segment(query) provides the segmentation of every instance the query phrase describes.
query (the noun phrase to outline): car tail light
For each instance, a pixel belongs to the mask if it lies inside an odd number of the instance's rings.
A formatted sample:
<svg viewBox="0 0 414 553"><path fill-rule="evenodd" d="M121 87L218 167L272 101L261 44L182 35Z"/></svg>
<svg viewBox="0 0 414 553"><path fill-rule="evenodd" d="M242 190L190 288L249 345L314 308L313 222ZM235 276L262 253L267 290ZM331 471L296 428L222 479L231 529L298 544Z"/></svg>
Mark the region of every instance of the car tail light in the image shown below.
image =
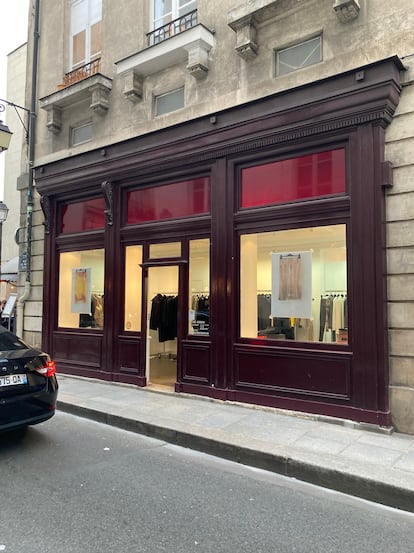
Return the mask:
<svg viewBox="0 0 414 553"><path fill-rule="evenodd" d="M47 362L46 366L42 367L36 368L36 371L44 376L49 377L53 376L56 372L56 366L54 361L47 361Z"/></svg>

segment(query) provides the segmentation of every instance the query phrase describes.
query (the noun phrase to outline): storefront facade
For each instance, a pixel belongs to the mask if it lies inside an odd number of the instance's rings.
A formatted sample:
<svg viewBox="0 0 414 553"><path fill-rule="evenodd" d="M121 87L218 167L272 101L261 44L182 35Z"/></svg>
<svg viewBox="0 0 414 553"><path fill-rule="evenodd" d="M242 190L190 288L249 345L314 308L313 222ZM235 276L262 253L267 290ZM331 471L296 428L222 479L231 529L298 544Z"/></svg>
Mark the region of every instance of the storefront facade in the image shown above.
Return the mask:
<svg viewBox="0 0 414 553"><path fill-rule="evenodd" d="M43 316L43 347L52 354L61 372L144 386L158 384L182 392L344 418L384 426L391 424L388 396L385 233L385 188L391 185L389 164L384 159L384 134L399 100L401 63L393 58L127 141L37 167L35 184L42 198L46 229Z"/></svg>

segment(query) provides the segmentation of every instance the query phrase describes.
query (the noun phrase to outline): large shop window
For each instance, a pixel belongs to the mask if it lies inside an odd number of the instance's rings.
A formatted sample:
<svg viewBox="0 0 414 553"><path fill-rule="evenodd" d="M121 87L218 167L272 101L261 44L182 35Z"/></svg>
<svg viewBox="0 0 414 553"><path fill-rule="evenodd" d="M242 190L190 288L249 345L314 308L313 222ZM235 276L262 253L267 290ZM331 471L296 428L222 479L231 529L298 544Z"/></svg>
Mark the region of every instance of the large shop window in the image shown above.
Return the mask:
<svg viewBox="0 0 414 553"><path fill-rule="evenodd" d="M104 249L98 249L60 253L59 289L58 310L58 327L75 328L102 329L104 324Z"/></svg>
<svg viewBox="0 0 414 553"><path fill-rule="evenodd" d="M104 198L97 198L73 203L63 204L61 208L61 221L60 232L63 234L76 233L91 230L103 229L105 226L105 202Z"/></svg>
<svg viewBox="0 0 414 553"><path fill-rule="evenodd" d="M210 213L210 182L208 177L193 179L154 187L144 188L128 192L127 207L127 223L132 224L202 215Z"/></svg>
<svg viewBox="0 0 414 553"><path fill-rule="evenodd" d="M124 330L131 331L141 331L141 325L142 291L142 271L141 267L143 251L142 246L137 245L133 246L129 246L125 248L125 302L124 325Z"/></svg>
<svg viewBox="0 0 414 553"><path fill-rule="evenodd" d="M288 340L348 344L347 265L346 224L248 234L240 236L241 259L240 276L240 329L241 337L269 340Z"/></svg>
<svg viewBox="0 0 414 553"><path fill-rule="evenodd" d="M337 149L260 165L243 169L242 174L241 197L241 208L247 208L275 204L345 193L345 149Z"/></svg>
<svg viewBox="0 0 414 553"><path fill-rule="evenodd" d="M210 239L189 240L189 335L209 335L210 313L209 303L210 299Z"/></svg>

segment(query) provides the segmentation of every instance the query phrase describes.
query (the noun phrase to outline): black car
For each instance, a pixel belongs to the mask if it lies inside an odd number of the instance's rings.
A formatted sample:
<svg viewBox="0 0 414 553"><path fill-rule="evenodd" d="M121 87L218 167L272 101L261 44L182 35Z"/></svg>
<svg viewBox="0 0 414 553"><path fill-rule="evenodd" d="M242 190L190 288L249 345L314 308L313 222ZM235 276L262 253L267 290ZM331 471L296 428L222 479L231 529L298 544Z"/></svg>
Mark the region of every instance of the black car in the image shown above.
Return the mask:
<svg viewBox="0 0 414 553"><path fill-rule="evenodd" d="M55 363L50 359L49 355L27 345L16 336L4 328L0 326L0 432L6 431L39 423L53 417L55 410L58 388Z"/></svg>

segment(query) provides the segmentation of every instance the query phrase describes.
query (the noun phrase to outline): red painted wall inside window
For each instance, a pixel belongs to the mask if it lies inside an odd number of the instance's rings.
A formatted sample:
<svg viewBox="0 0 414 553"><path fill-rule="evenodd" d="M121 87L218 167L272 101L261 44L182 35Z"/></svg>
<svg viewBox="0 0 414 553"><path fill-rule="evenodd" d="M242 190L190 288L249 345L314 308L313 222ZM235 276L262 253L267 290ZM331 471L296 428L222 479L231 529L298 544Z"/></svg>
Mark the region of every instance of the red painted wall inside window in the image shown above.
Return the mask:
<svg viewBox="0 0 414 553"><path fill-rule="evenodd" d="M241 207L245 208L289 202L297 200L330 195L344 193L346 185L345 180L345 149L337 149L247 168L242 170L241 199Z"/></svg>
<svg viewBox="0 0 414 553"><path fill-rule="evenodd" d="M104 212L105 208L105 202L104 198L97 198L80 202L63 205L61 215L61 234L73 233L104 228L105 224L105 216Z"/></svg>
<svg viewBox="0 0 414 553"><path fill-rule="evenodd" d="M128 224L179 218L210 213L210 182L208 177L196 179L132 191L128 193L127 216L127 222Z"/></svg>

